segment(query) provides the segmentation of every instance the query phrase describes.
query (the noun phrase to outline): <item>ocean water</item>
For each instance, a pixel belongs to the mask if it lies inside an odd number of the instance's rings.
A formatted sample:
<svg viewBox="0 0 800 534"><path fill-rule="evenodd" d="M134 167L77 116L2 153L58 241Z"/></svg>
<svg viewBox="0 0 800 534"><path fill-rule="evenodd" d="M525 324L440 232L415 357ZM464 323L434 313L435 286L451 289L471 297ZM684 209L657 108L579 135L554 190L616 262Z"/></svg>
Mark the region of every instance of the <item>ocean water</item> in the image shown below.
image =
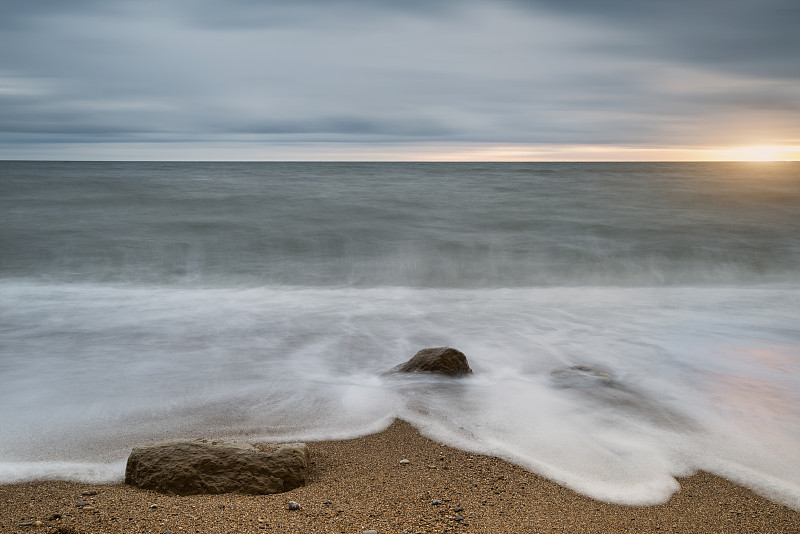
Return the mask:
<svg viewBox="0 0 800 534"><path fill-rule="evenodd" d="M0 162L0 483L50 478L90 481L121 481L128 452L135 444L174 437L226 437L245 440L346 438L381 430L395 418L405 418L432 439L473 451L500 456L595 498L627 504L661 503L680 488L675 478L703 469L738 482L776 501L800 510L800 163L573 163L489 164L328 163L112 163ZM455 346L468 356L475 376L454 381L429 377L392 378L380 375L424 347Z"/></svg>

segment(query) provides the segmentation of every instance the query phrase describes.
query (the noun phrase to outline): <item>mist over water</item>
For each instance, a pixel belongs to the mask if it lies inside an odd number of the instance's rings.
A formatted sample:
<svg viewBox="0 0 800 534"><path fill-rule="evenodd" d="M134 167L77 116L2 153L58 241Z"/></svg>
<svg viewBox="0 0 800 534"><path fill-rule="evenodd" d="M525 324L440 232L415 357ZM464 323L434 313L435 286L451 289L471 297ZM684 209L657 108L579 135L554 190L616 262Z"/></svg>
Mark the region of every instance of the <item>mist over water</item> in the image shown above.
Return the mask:
<svg viewBox="0 0 800 534"><path fill-rule="evenodd" d="M0 163L0 482L48 478L120 481L132 445L180 435L258 439L340 439L380 430L400 416L430 437L466 449L498 455L596 498L633 504L661 502L679 488L674 478L701 468L725 476L789 506L800 508L800 207L800 166L794 164L559 164ZM464 351L476 374L464 380L382 377L381 372L411 357L420 348L446 345Z"/></svg>

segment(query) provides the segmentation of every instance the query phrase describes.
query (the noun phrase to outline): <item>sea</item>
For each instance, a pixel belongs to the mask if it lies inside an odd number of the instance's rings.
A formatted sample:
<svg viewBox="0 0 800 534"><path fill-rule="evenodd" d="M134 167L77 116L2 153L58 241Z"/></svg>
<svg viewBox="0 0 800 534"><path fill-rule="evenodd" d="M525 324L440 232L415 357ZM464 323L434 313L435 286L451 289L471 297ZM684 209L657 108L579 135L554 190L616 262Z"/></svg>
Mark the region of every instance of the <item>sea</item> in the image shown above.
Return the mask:
<svg viewBox="0 0 800 534"><path fill-rule="evenodd" d="M800 511L800 163L379 163L1 162L0 167L0 484L49 479L121 482L128 453L134 445L180 437L205 437L243 441L344 439L381 431L399 417L440 443L502 458L591 497L629 505L660 504L680 489L677 479L702 469L741 484L775 501ZM453 346L466 354L474 373L464 379L383 374L425 347ZM398 448L398 460L414 453Z"/></svg>

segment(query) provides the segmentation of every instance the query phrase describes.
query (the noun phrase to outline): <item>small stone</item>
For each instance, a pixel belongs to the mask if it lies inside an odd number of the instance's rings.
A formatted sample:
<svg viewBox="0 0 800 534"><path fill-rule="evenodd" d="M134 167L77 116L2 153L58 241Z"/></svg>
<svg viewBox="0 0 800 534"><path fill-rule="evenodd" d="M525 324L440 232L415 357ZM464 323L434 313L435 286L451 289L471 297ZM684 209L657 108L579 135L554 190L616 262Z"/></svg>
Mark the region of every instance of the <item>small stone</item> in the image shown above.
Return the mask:
<svg viewBox="0 0 800 534"><path fill-rule="evenodd" d="M362 534L378 534L376 530L366 530L365 532L364 530Z"/></svg>
<svg viewBox="0 0 800 534"><path fill-rule="evenodd" d="M51 514L48 518L48 521L53 521L58 520L62 518L62 515L59 513L53 513L55 514Z"/></svg>
<svg viewBox="0 0 800 534"><path fill-rule="evenodd" d="M463 507L462 507L459 506L454 508L454 512L460 512L464 510Z"/></svg>
<svg viewBox="0 0 800 534"><path fill-rule="evenodd" d="M151 504L149 508L152 510L154 510L158 508L158 505L156 504Z"/></svg>
<svg viewBox="0 0 800 534"><path fill-rule="evenodd" d="M89 505L89 502L85 501L78 501L75 506L79 508L84 507Z"/></svg>
<svg viewBox="0 0 800 534"><path fill-rule="evenodd" d="M19 524L20 527L28 527L33 525L33 522L29 521L26 521Z"/></svg>
<svg viewBox="0 0 800 534"><path fill-rule="evenodd" d="M91 490L86 491L82 492L82 496L90 496L97 495L97 491Z"/></svg>
<svg viewBox="0 0 800 534"><path fill-rule="evenodd" d="M437 500L433 500L431 504L434 505L440 505L442 504L442 500L436 499Z"/></svg>
<svg viewBox="0 0 800 534"><path fill-rule="evenodd" d="M458 522L459 522L463 521L463 517L461 516L455 516L454 520Z"/></svg>
<svg viewBox="0 0 800 534"><path fill-rule="evenodd" d="M473 373L472 369L469 366L466 356L461 352L455 349L447 347L421 349L410 360L391 369L383 374L390 375L400 373L412 374L417 373L430 373L451 376L458 376L469 375Z"/></svg>
<svg viewBox="0 0 800 534"><path fill-rule="evenodd" d="M322 503L324 505L331 505L333 504L332 501L328 500L327 500Z"/></svg>
<svg viewBox="0 0 800 534"><path fill-rule="evenodd" d="M300 504L294 501L289 501L288 504L288 509L291 510L301 510L302 508Z"/></svg>
<svg viewBox="0 0 800 534"><path fill-rule="evenodd" d="M81 508L81 509L85 511L91 511L95 509L95 507L91 505L88 505Z"/></svg>
<svg viewBox="0 0 800 534"><path fill-rule="evenodd" d="M43 524L43 522L39 520L33 522L33 526L37 527L41 527Z"/></svg>
<svg viewBox="0 0 800 534"><path fill-rule="evenodd" d="M406 465L404 464L409 464L411 463L410 460L406 459L401 459L399 462L399 464Z"/></svg>

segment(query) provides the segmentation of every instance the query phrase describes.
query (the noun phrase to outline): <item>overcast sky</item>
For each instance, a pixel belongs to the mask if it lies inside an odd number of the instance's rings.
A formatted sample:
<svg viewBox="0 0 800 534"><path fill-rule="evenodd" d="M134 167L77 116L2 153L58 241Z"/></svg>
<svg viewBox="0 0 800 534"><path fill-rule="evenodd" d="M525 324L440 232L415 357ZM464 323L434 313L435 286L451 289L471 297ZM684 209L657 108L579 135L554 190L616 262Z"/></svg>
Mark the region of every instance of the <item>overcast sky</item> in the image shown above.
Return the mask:
<svg viewBox="0 0 800 534"><path fill-rule="evenodd" d="M621 149L631 156L745 145L800 145L800 0L791 0L340 0L0 0L0 159L486 159L600 159Z"/></svg>

